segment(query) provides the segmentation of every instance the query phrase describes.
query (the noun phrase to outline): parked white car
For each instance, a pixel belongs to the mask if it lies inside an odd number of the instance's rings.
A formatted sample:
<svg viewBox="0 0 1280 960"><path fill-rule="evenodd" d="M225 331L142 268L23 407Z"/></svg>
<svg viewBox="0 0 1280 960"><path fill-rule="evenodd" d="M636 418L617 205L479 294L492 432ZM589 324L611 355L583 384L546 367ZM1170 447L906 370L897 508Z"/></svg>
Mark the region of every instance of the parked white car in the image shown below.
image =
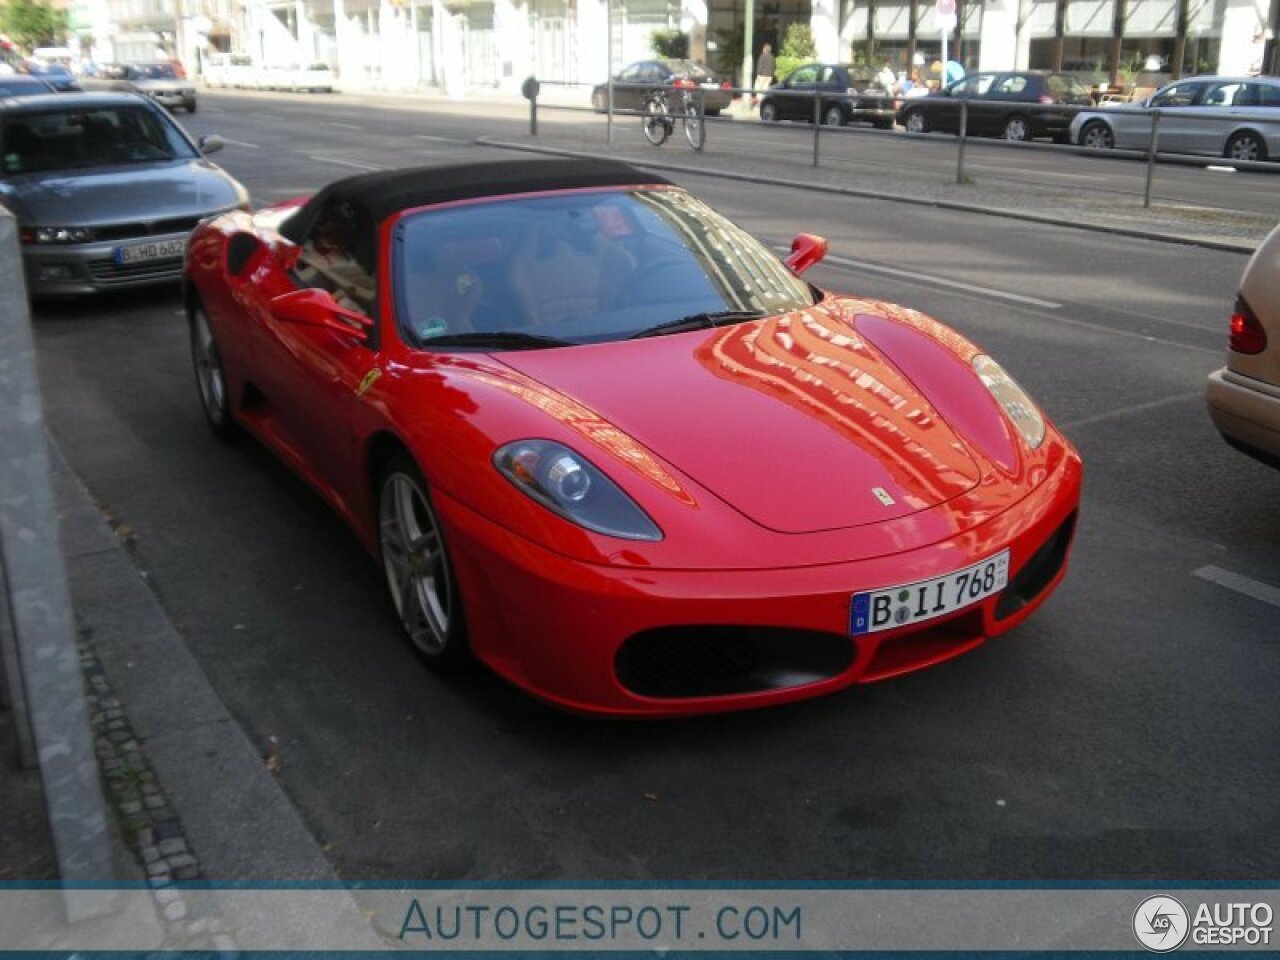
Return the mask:
<svg viewBox="0 0 1280 960"><path fill-rule="evenodd" d="M1143 102L1111 104L1080 112L1072 119L1070 141L1099 151L1112 148L1146 150L1150 142L1153 110L1160 109L1157 150L1163 153L1207 155L1241 161L1280 160L1280 78L1198 76L1169 83Z"/></svg>
<svg viewBox="0 0 1280 960"><path fill-rule="evenodd" d="M209 54L205 59L203 75L207 85L215 87L251 87L256 85L258 70L252 57L246 54L224 53Z"/></svg>
<svg viewBox="0 0 1280 960"><path fill-rule="evenodd" d="M329 65L323 62L317 62L307 65L293 68L290 89L301 91L318 92L331 92L334 88L334 75Z"/></svg>

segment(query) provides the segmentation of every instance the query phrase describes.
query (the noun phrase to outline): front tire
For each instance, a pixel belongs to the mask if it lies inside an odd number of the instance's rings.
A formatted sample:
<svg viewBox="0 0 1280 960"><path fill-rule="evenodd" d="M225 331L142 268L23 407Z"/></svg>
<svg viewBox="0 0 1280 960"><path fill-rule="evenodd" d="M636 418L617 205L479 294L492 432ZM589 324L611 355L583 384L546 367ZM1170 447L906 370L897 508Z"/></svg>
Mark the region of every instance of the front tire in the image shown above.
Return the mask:
<svg viewBox="0 0 1280 960"><path fill-rule="evenodd" d="M202 304L196 300L188 310L190 344L194 371L203 412L211 430L218 439L227 441L233 438L236 428L230 406L230 393L226 375L207 314Z"/></svg>
<svg viewBox="0 0 1280 960"><path fill-rule="evenodd" d="M1030 122L1028 118L1022 115L1013 115L1006 119L1002 135L1005 140L1017 142L1028 142L1032 139Z"/></svg>
<svg viewBox="0 0 1280 960"><path fill-rule="evenodd" d="M705 143L705 131L703 119L699 114L696 106L690 104L686 109L684 121L684 130L686 138L691 148L695 151L701 151Z"/></svg>
<svg viewBox="0 0 1280 960"><path fill-rule="evenodd" d="M917 108L908 110L904 118L904 127L907 133L920 134L929 132L930 126L928 121L922 109Z"/></svg>
<svg viewBox="0 0 1280 960"><path fill-rule="evenodd" d="M380 474L378 508L380 553L391 599L411 646L429 668L441 672L454 672L472 664L460 594L443 531L433 508L425 479L414 461L406 453L392 459Z"/></svg>
<svg viewBox="0 0 1280 960"><path fill-rule="evenodd" d="M1091 150L1106 150L1113 149L1115 144L1114 134L1108 124L1100 120L1093 120L1086 124L1080 134L1080 144Z"/></svg>
<svg viewBox="0 0 1280 960"><path fill-rule="evenodd" d="M844 113L838 105L833 105L828 107L823 116L823 124L827 126L839 127L843 126L845 122Z"/></svg>
<svg viewBox="0 0 1280 960"><path fill-rule="evenodd" d="M656 98L649 98L644 105L644 116L642 116L642 129L649 142L655 146L661 146L670 137L673 127L673 123L670 117L665 104Z"/></svg>
<svg viewBox="0 0 1280 960"><path fill-rule="evenodd" d="M1228 159L1240 161L1265 161L1267 157L1266 143L1256 134L1250 131L1242 131L1235 134L1229 139L1223 155Z"/></svg>

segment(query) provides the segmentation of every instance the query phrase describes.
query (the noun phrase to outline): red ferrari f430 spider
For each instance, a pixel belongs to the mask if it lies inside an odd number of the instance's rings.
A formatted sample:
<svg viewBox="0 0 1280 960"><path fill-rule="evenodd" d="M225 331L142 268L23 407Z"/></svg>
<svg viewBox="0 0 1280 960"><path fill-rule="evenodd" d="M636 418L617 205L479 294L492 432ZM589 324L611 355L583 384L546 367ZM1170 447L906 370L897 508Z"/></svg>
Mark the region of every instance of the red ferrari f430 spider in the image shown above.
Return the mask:
<svg viewBox="0 0 1280 960"><path fill-rule="evenodd" d="M514 684L563 709L613 715L689 714L760 706L809 697L941 662L1019 624L1065 576L1082 482L1080 457L998 362L946 326L907 307L820 291L799 276L826 253L823 239L800 234L785 261L682 188L618 162L550 159L380 172L338 181L306 200L205 220L188 244L185 293L198 393L215 434L251 433L311 484L377 557L407 636L428 665L447 670L477 659Z"/></svg>

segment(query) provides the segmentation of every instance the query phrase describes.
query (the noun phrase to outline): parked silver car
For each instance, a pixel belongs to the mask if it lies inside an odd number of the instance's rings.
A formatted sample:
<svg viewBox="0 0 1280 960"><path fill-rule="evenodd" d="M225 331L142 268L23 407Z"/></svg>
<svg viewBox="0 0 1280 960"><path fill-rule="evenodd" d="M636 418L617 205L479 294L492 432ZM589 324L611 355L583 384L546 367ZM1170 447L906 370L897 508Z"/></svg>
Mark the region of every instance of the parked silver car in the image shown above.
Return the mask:
<svg viewBox="0 0 1280 960"><path fill-rule="evenodd" d="M29 294L35 297L64 296L178 280L181 276L187 236L200 219L249 203L246 189L204 156L222 147L219 137L203 137L197 147L163 109L142 96L128 93L73 93L46 95L0 101L0 203L17 217Z"/></svg>
<svg viewBox="0 0 1280 960"><path fill-rule="evenodd" d="M179 67L170 62L124 64L122 68L121 85L150 97L170 109L182 108L193 113L197 108L196 90L194 82L179 75Z"/></svg>
<svg viewBox="0 0 1280 960"><path fill-rule="evenodd" d="M1227 364L1210 376L1207 388L1208 409L1214 423L1228 444L1270 465L1280 468L1280 227L1276 227L1257 249L1245 269L1230 320Z"/></svg>
<svg viewBox="0 0 1280 960"><path fill-rule="evenodd" d="M1150 141L1153 109L1161 110L1157 144L1159 152L1218 156L1240 161L1280 160L1280 78L1197 76L1169 83L1143 102L1104 105L1075 115L1070 132L1071 142L1095 149L1122 149L1147 150Z"/></svg>

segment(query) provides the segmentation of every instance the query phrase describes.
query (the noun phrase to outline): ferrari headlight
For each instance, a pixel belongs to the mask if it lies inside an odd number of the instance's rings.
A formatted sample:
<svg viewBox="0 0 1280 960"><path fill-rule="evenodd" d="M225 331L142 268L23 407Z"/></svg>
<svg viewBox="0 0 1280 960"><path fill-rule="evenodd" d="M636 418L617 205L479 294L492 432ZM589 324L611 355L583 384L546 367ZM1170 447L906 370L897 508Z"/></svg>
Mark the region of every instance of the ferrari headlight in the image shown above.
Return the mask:
<svg viewBox="0 0 1280 960"><path fill-rule="evenodd" d="M644 512L608 477L588 461L564 445L549 440L529 439L505 444L494 453L493 461L498 470L520 490L552 511L578 525L596 532L624 539L654 541L662 540L662 532Z"/></svg>
<svg viewBox="0 0 1280 960"><path fill-rule="evenodd" d="M1029 396L1004 370L995 360L988 356L980 354L974 357L972 364L974 371L1002 408L1029 447L1035 450L1043 441L1046 429L1044 418Z"/></svg>
<svg viewBox="0 0 1280 960"><path fill-rule="evenodd" d="M82 228L60 227L36 227L34 231L35 243L44 244L80 243L87 241L90 237L89 230Z"/></svg>

